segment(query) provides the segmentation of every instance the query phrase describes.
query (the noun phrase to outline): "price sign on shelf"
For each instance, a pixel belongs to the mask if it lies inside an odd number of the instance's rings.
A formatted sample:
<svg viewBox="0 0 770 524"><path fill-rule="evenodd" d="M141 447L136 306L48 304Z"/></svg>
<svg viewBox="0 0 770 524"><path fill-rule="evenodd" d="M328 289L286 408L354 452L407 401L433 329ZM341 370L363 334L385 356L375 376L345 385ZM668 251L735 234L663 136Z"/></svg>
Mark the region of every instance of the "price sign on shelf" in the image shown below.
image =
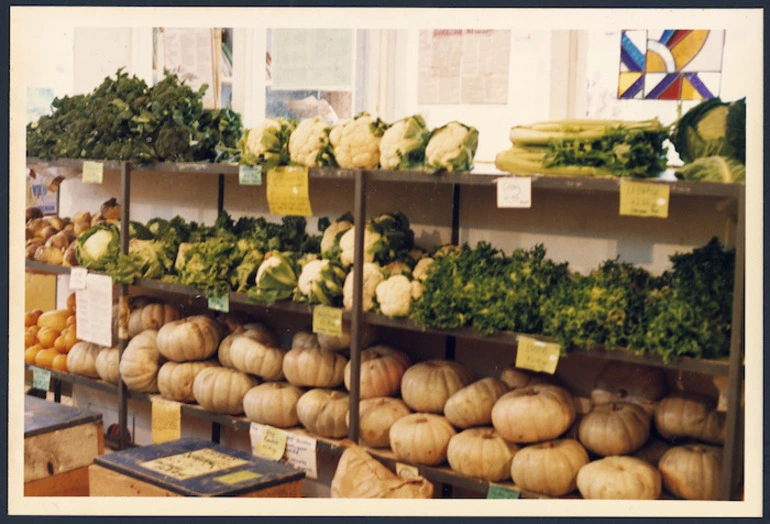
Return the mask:
<svg viewBox="0 0 770 524"><path fill-rule="evenodd" d="M239 184L244 185L262 185L262 166L249 166L239 165Z"/></svg>
<svg viewBox="0 0 770 524"><path fill-rule="evenodd" d="M308 171L306 167L290 166L280 166L267 172L267 199L271 214L297 216L313 216L309 197L309 186Z"/></svg>
<svg viewBox="0 0 770 524"><path fill-rule="evenodd" d="M519 337L515 366L518 368L528 369L533 371L554 374L558 364L560 352L560 348L559 344L543 342L527 337Z"/></svg>
<svg viewBox="0 0 770 524"><path fill-rule="evenodd" d="M45 369L33 368L33 375L32 388L47 391L50 389L51 378L52 374L50 370Z"/></svg>
<svg viewBox="0 0 770 524"><path fill-rule="evenodd" d="M620 193L619 214L629 216L648 217L667 218L669 209L670 187L668 184L635 182L623 180L620 185Z"/></svg>
<svg viewBox="0 0 770 524"><path fill-rule="evenodd" d="M157 444L170 441L177 440L181 437L181 407L179 403L159 398L153 398L151 410L151 436L153 444Z"/></svg>
<svg viewBox="0 0 770 524"><path fill-rule="evenodd" d="M343 313L342 309L323 305L318 305L313 308L312 325L312 329L313 333L318 333L341 337L343 334Z"/></svg>
<svg viewBox="0 0 770 524"><path fill-rule="evenodd" d="M494 483L490 483L487 495L487 499L520 499L520 492L514 489Z"/></svg>
<svg viewBox="0 0 770 524"><path fill-rule="evenodd" d="M257 456L268 456L264 453L271 453L279 458L273 460L282 460L296 468L305 472L308 478L317 479L317 442L315 438L273 428L269 426L252 422L249 431L252 453ZM279 432L279 434L265 439L266 432ZM267 439L275 443L268 443ZM285 436L285 443L282 441ZM258 451L258 447L263 448ZM281 456L277 455L281 451Z"/></svg>
<svg viewBox="0 0 770 524"><path fill-rule="evenodd" d="M82 169L82 183L102 184L103 180L104 164L99 162L88 161L84 161Z"/></svg>
<svg viewBox="0 0 770 524"><path fill-rule="evenodd" d="M497 208L531 208L532 203L531 192L531 177L503 177L496 179L497 189Z"/></svg>
<svg viewBox="0 0 770 524"><path fill-rule="evenodd" d="M72 290L81 290L86 289L87 281L88 270L84 268L80 267L72 267L71 269L69 281L69 288Z"/></svg>
<svg viewBox="0 0 770 524"><path fill-rule="evenodd" d="M217 296L208 296L208 308L213 310L222 312L227 313L229 312L229 296L226 292L225 294Z"/></svg>
<svg viewBox="0 0 770 524"><path fill-rule="evenodd" d="M263 430L261 438L254 448L255 453L266 458L277 461L282 459L286 450L287 440L287 433L279 429L266 425Z"/></svg>

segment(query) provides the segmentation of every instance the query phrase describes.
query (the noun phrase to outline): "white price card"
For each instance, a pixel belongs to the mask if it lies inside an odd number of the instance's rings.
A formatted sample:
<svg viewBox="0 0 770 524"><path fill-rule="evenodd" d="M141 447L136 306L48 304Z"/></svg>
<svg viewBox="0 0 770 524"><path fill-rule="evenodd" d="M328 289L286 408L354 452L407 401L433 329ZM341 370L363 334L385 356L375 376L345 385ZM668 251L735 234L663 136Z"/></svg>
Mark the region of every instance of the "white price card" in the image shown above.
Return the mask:
<svg viewBox="0 0 770 524"><path fill-rule="evenodd" d="M496 179L497 189L497 208L531 208L532 203L531 192L531 177L503 177Z"/></svg>
<svg viewBox="0 0 770 524"><path fill-rule="evenodd" d="M262 165L252 166L239 165L239 185L262 185Z"/></svg>
<svg viewBox="0 0 770 524"><path fill-rule="evenodd" d="M86 289L87 284L87 280L88 270L84 268L80 267L72 267L71 269L69 283L69 289L74 290L82 290Z"/></svg>
<svg viewBox="0 0 770 524"><path fill-rule="evenodd" d="M296 468L305 472L307 477L313 479L317 479L317 440L311 437L290 432L286 432L286 438L285 449L282 460ZM256 449L265 439L265 432L270 426L260 424L252 422L250 426L250 437L252 452L253 455L260 456Z"/></svg>
<svg viewBox="0 0 770 524"><path fill-rule="evenodd" d="M113 286L111 276L89 273L86 278L86 289L76 291L76 338L107 347L112 346L112 304Z"/></svg>
<svg viewBox="0 0 770 524"><path fill-rule="evenodd" d="M102 184L103 180L104 163L89 161L84 161L82 169L82 183Z"/></svg>
<svg viewBox="0 0 770 524"><path fill-rule="evenodd" d="M50 370L37 368L33 368L33 388L46 391L50 390L50 386L52 374Z"/></svg>

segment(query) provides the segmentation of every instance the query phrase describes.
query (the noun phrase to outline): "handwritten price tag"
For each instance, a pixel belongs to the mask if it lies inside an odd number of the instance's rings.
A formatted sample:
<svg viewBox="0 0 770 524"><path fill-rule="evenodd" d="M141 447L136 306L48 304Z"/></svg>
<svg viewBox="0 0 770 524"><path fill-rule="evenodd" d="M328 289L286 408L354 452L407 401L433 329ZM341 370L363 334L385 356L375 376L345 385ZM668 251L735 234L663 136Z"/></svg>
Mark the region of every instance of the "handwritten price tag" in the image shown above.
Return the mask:
<svg viewBox="0 0 770 524"><path fill-rule="evenodd" d="M343 333L343 326L342 319L343 313L342 309L323 305L314 306L312 321L312 329L313 333L318 333L341 337Z"/></svg>
<svg viewBox="0 0 770 524"><path fill-rule="evenodd" d="M286 450L287 438L287 433L271 426L265 426L262 435L261 439L253 449L257 454L275 461L281 460Z"/></svg>
<svg viewBox="0 0 770 524"><path fill-rule="evenodd" d="M292 166L280 166L267 172L267 199L271 214L297 216L312 216L312 212L309 197L309 186L308 171L306 167Z"/></svg>
<svg viewBox="0 0 770 524"><path fill-rule="evenodd" d="M240 471L217 477L214 478L215 481L228 485L234 485L256 479L263 476L259 473L247 470Z"/></svg>
<svg viewBox="0 0 770 524"><path fill-rule="evenodd" d="M505 177L496 179L497 187L497 208L531 208L532 203L531 194L531 178L527 177Z"/></svg>
<svg viewBox="0 0 770 524"><path fill-rule="evenodd" d="M70 272L69 287L72 290L82 290L86 289L87 281L88 270L84 268L80 267L72 267Z"/></svg>
<svg viewBox="0 0 770 524"><path fill-rule="evenodd" d="M50 388L51 378L52 374L50 370L45 369L33 368L33 374L32 387L39 390L48 391Z"/></svg>
<svg viewBox="0 0 770 524"><path fill-rule="evenodd" d="M262 166L249 166L239 165L239 184L244 185L262 185Z"/></svg>
<svg viewBox="0 0 770 524"><path fill-rule="evenodd" d="M516 490L505 487L494 483L490 483L487 495L487 499L520 499L520 492Z"/></svg>
<svg viewBox="0 0 770 524"><path fill-rule="evenodd" d="M625 180L620 183L620 215L647 217L668 218L670 191L670 186L666 184L657 184L625 181Z"/></svg>
<svg viewBox="0 0 770 524"><path fill-rule="evenodd" d="M157 444L170 441L178 440L181 436L181 408L179 403L157 398L153 398L151 412L151 439L153 444Z"/></svg>
<svg viewBox="0 0 770 524"><path fill-rule="evenodd" d="M559 344L542 342L528 337L520 337L518 344L515 367L527 369L538 372L543 372L551 374L555 373L558 364L560 352L560 348Z"/></svg>
<svg viewBox="0 0 770 524"><path fill-rule="evenodd" d="M104 167L103 163L88 161L84 161L82 171L82 183L102 184L103 178Z"/></svg>
<svg viewBox="0 0 770 524"><path fill-rule="evenodd" d="M229 312L229 295L225 293L225 294L218 296L208 296L208 308L214 310L227 313Z"/></svg>

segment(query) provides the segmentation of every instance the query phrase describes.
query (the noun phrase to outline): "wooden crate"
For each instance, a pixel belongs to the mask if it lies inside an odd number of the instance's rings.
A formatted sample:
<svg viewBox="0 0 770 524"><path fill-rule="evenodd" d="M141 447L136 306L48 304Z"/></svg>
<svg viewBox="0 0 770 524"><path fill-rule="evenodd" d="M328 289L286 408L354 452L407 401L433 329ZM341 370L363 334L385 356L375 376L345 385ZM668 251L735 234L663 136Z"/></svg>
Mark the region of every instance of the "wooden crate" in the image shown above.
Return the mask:
<svg viewBox="0 0 770 524"><path fill-rule="evenodd" d="M89 469L90 496L180 496L203 497L300 497L303 472L281 463L265 460L200 439L184 438L179 440L117 452L97 458Z"/></svg>
<svg viewBox="0 0 770 524"><path fill-rule="evenodd" d="M89 496L88 467L96 458L104 452L104 437L101 413L92 413L27 395L25 395L24 444L24 496Z"/></svg>

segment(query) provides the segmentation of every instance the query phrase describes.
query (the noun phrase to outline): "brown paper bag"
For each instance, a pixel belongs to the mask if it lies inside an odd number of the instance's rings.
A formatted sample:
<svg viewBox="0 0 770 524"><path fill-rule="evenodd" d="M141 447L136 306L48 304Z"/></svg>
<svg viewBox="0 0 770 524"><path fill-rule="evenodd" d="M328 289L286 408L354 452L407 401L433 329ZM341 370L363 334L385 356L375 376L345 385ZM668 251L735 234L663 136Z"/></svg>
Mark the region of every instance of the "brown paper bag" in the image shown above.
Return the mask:
<svg viewBox="0 0 770 524"><path fill-rule="evenodd" d="M336 498L432 498L433 486L428 480L421 476L413 478L400 478L358 446L352 445L343 452L331 484L331 497Z"/></svg>

